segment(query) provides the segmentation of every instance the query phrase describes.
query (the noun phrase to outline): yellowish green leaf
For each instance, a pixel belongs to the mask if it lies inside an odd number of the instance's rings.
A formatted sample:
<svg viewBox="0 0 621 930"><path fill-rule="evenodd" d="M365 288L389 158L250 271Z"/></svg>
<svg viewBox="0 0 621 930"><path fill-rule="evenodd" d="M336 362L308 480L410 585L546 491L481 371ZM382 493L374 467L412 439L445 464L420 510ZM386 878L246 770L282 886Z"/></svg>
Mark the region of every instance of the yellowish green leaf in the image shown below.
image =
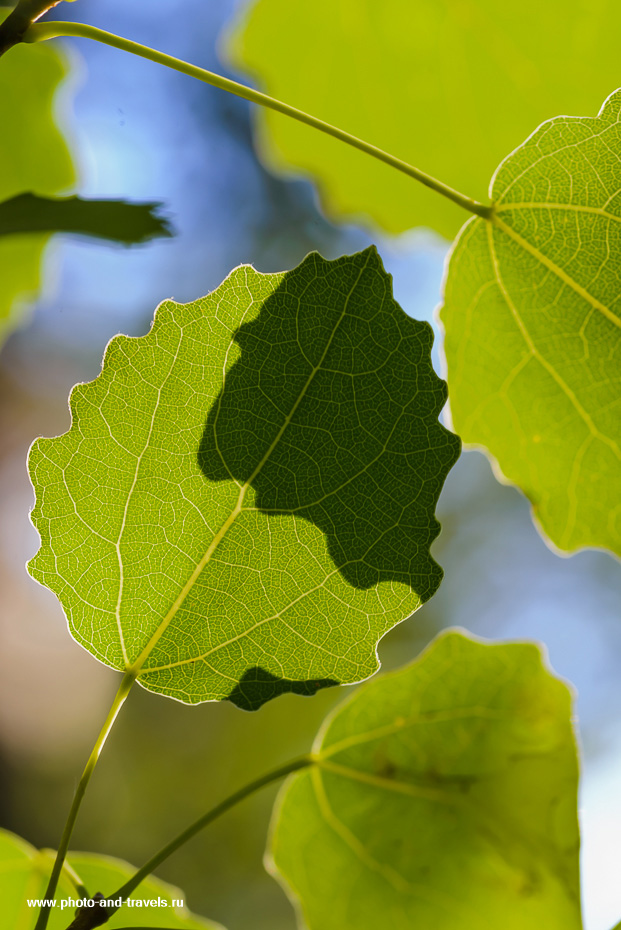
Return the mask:
<svg viewBox="0 0 621 930"><path fill-rule="evenodd" d="M269 865L297 902L309 930L375 930L379 927L434 930L531 930L580 930L577 801L578 769L569 691L544 665L538 648L530 644L484 644L452 631L439 637L411 666L367 684L328 718L315 743L316 765L292 777L283 789L274 814Z"/></svg>
<svg viewBox="0 0 621 930"><path fill-rule="evenodd" d="M118 336L108 346L101 376L71 393L72 427L64 436L35 442L29 466L38 499L32 517L43 544L28 568L33 576L58 594L75 638L107 666L134 672L144 687L190 703L227 698L250 709L286 690L311 695L321 686L362 680L377 669L376 641L435 592L443 575L428 549L440 530L433 511L445 477L459 453L460 441L437 422L447 393L430 365L431 327L408 318L392 297L390 280L374 248L329 263L314 253L292 272L264 275L242 265L212 294L191 304L162 303L149 335L136 339Z"/></svg>
<svg viewBox="0 0 621 930"><path fill-rule="evenodd" d="M249 5L228 44L234 64L256 78L260 89L372 143L476 199L485 200L488 182L495 167L537 124L560 113L592 113L619 83L618 36L621 30L621 6L611 0L566 0L559 2L524 0L518 5L491 0L318 0L311 2L260 0ZM305 173L317 181L323 205L330 216L351 219L366 218L393 234L415 226L428 226L452 239L465 219L462 210L384 164L277 113L262 110L256 114L260 152L270 166L279 171Z"/></svg>
<svg viewBox="0 0 621 930"><path fill-rule="evenodd" d="M0 151L0 202L26 192L47 195L65 192L74 182L74 170L66 143L57 125L54 114L57 90L67 73L67 64L64 56L47 42L32 46L19 45L0 58L0 125L2 129ZM42 255L48 236L44 234L0 238L0 343L18 323L25 302L35 296L40 286ZM0 20L5 19L8 11L4 10L0 15Z"/></svg>
<svg viewBox="0 0 621 930"><path fill-rule="evenodd" d="M450 261L441 316L446 330L445 347L453 424L465 442L485 447L497 461L502 474L524 491L545 534L558 549L572 551L584 546L608 548L621 556L621 91L612 94L596 118L559 117L546 123L501 164L493 180L494 215L491 222L475 219L464 227Z"/></svg>

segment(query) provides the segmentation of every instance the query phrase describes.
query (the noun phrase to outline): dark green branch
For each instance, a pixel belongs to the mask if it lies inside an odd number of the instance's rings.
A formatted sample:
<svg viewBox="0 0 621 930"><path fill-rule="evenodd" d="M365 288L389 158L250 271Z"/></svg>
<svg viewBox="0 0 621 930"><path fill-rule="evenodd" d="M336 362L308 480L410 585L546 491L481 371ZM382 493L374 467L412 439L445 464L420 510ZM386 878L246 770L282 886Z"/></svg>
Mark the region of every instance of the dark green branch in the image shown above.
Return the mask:
<svg viewBox="0 0 621 930"><path fill-rule="evenodd" d="M123 885L117 890L108 896L108 900L121 898L124 902L141 883L147 877L173 853L209 824L244 799L262 788L295 772L314 764L316 760L312 755L304 755L260 777L234 793L211 809L181 833L154 856ZM92 897L97 904L80 908L67 930L92 930L106 923L119 909L122 905L110 907L102 907L99 903L104 897L100 892ZM156 930L146 926L138 930Z"/></svg>
<svg viewBox="0 0 621 930"><path fill-rule="evenodd" d="M21 42L27 29L45 13L62 1L60 0L19 0L15 8L0 26L0 55Z"/></svg>
<svg viewBox="0 0 621 930"><path fill-rule="evenodd" d="M312 765L315 761L312 756L306 755L292 761L281 767L272 771L248 784L221 802L201 817L181 833L154 856L123 885L109 897L116 899L121 898L125 901L142 881L147 877L173 853L186 843L205 827L245 798L262 788L290 774ZM109 909L110 916L119 908Z"/></svg>
<svg viewBox="0 0 621 930"><path fill-rule="evenodd" d="M117 890L108 896L108 900L112 899L125 901L140 884L146 878L173 853L192 838L206 826L247 797L262 788L290 774L312 765L315 761L313 756L307 755L293 760L255 780L231 795L210 810L181 833L154 856L123 885ZM93 930L107 922L122 905L105 908L98 904L91 907L82 907L67 930ZM92 896L98 901L102 899L102 894ZM153 930L153 928L144 927L140 930Z"/></svg>
<svg viewBox="0 0 621 930"><path fill-rule="evenodd" d="M300 757L256 779L226 798L193 823L144 864L125 884L108 896L108 900L121 898L125 902L130 895L157 867L206 826L259 789L291 774L314 764L315 758L309 755ZM92 907L81 907L66 930L91 930L104 924L123 906L103 908L99 903L104 897L99 891L91 900L98 902ZM142 927L138 930L156 930L152 927Z"/></svg>

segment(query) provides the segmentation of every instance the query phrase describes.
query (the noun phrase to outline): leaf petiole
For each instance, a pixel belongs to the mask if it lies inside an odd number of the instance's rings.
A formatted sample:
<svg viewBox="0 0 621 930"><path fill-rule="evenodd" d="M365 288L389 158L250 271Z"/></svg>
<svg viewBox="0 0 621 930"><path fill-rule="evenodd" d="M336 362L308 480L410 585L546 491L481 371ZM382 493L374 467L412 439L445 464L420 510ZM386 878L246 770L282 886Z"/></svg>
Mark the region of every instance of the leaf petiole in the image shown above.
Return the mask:
<svg viewBox="0 0 621 930"><path fill-rule="evenodd" d="M87 24L67 22L48 22L31 25L22 37L24 42L33 43L59 37L77 37L88 38L155 62L252 102L279 112L335 138L359 150L409 176L470 212L487 219L491 216L492 208L464 195L415 167L375 146L337 127L294 107L239 83L148 47Z"/></svg>
<svg viewBox="0 0 621 930"><path fill-rule="evenodd" d="M58 4L62 0L20 0L11 11L6 19L0 26L0 56L12 47L24 41L24 34L33 23L45 13ZM0 9L5 9L4 5Z"/></svg>
<svg viewBox="0 0 621 930"><path fill-rule="evenodd" d="M63 831L46 891L43 897L47 902L54 899L59 878L62 871L70 840L77 817L78 812L89 782L105 743L118 714L128 695L135 680L135 672L125 672L110 709L94 745L76 789L69 813ZM50 903L45 903L41 908L34 930L45 930L49 919Z"/></svg>
<svg viewBox="0 0 621 930"><path fill-rule="evenodd" d="M108 897L116 899L120 897L126 900L145 878L149 875L171 855L191 839L205 827L243 800L260 789L293 773L314 764L316 760L313 755L304 755L256 779L232 794L211 809L178 835L150 859L123 885ZM120 908L108 909L109 917Z"/></svg>

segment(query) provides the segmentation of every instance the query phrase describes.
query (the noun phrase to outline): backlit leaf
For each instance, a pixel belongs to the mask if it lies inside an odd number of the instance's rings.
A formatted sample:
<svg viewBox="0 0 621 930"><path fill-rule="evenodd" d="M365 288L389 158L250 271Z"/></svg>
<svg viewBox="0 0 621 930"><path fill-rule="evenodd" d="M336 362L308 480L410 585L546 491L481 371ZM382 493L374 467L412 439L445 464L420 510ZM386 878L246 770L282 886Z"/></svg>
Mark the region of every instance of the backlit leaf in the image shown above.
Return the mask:
<svg viewBox="0 0 621 930"><path fill-rule="evenodd" d="M108 346L101 377L71 393L72 428L61 437L36 441L29 458L38 501L32 515L43 545L30 565L31 574L58 594L75 638L107 666L137 671L144 687L191 703L227 698L249 709L284 691L313 694L319 686L361 680L377 670L376 642L435 592L442 576L428 549L440 529L433 510L447 472L459 454L459 440L437 422L446 391L430 364L431 328L406 316L393 299L389 280L374 249L330 262L313 253L294 271L266 276L242 265L210 296L190 304L162 303L149 334L137 339L118 336Z"/></svg>
<svg viewBox="0 0 621 930"><path fill-rule="evenodd" d="M487 447L505 477L520 487L531 500L539 523L556 548L571 551L583 546L606 547L621 555L621 127L621 91L609 97L597 118L560 117L547 122L501 164L493 180L491 195L496 207L492 223L475 219L465 226L450 259L442 313L453 424L466 442Z"/></svg>
<svg viewBox="0 0 621 930"><path fill-rule="evenodd" d="M39 851L16 835L0 829L0 899L2 903L1 927L13 930L33 930L40 909L31 903L44 896L55 855L49 850ZM65 930L72 920L76 909L74 902L83 899L83 888L77 882L86 887L89 898L99 892L110 899L114 891L123 885L136 870L126 862L106 856L83 853L71 853L61 877L55 898L56 904L50 911L49 930ZM183 903L180 907L172 902L185 900L181 890L150 876L130 895L130 901L151 902L158 901L158 905L126 904L104 925L111 930L130 927L160 927L172 930L222 930L220 925L192 914Z"/></svg>
<svg viewBox="0 0 621 930"><path fill-rule="evenodd" d="M47 42L31 46L17 46L0 58L0 124L2 128L0 150L0 202L27 191L32 191L40 196L63 192L74 183L73 165L66 145L53 117L53 107L58 86L65 76L67 68L64 56ZM40 269L44 246L49 238L46 234L0 238L0 343L18 322L23 302L34 297L40 285ZM0 11L0 21L7 17L8 10Z"/></svg>
<svg viewBox="0 0 621 930"><path fill-rule="evenodd" d="M477 199L484 200L489 179L496 165L540 123L560 113L594 113L611 90L619 85L618 36L621 30L621 6L611 0L523 0L518 5L491 0L319 0L307 3L288 0L254 0L229 44L234 63L254 76L262 90L365 139ZM256 112L260 151L270 165L280 171L300 171L316 179L328 215L350 218L367 217L389 233L424 224L452 239L466 217L458 207L376 160L275 112L260 109Z"/></svg>
<svg viewBox="0 0 621 930"><path fill-rule="evenodd" d="M309 930L375 930L379 927L480 930L502 927L508 930L577 930L581 927L578 868L577 763L569 690L544 667L538 647L530 644L482 644L453 631L440 636L413 665L369 683L328 717L314 747L317 764L290 779L283 789L274 814L270 865L300 907Z"/></svg>

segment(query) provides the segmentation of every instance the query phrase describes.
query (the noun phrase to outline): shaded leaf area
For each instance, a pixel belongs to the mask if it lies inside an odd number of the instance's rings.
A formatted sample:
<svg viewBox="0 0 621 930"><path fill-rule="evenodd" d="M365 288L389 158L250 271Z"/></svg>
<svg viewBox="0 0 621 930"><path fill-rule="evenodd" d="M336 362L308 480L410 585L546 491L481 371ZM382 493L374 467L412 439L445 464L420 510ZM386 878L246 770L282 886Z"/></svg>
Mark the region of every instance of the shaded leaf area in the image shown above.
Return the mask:
<svg viewBox="0 0 621 930"><path fill-rule="evenodd" d="M318 764L293 777L282 790L274 815L269 865L300 905L308 930L374 930L378 927L481 930L485 928L577 930L581 927L578 862L579 840L577 813L578 763L571 721L571 698L567 687L546 670L537 646L529 644L484 644L455 632L444 633L409 667L369 683L328 717L313 749Z"/></svg>
<svg viewBox="0 0 621 930"><path fill-rule="evenodd" d="M514 5L493 0L421 0L414 4L409 0L315 0L311 3L292 3L288 0L259 0L246 5L228 47L234 63L255 78L260 89L346 130L407 161L475 199L484 200L492 171L539 123L559 113L594 113L610 90L620 85L617 38L621 29L621 5L611 2L595 3L573 0L557 3L523 0L518 17ZM417 226L429 226L452 240L466 216L456 205L370 157L275 112L257 108L259 150L271 168L290 174L296 170L315 179L327 214L359 221L361 216L393 234Z"/></svg>
<svg viewBox="0 0 621 930"><path fill-rule="evenodd" d="M121 200L91 200L78 197L58 198L42 197L32 193L23 193L0 203L0 237L41 232L54 233L70 233L100 238L128 245L142 243L158 237L169 237L173 234L169 222L156 214L162 205L158 203L132 203Z"/></svg>
<svg viewBox="0 0 621 930"><path fill-rule="evenodd" d="M16 835L0 829L0 899L2 903L2 927L12 930L33 930L38 914L38 908L29 906L27 901L43 897L55 855L49 850L39 851ZM56 906L50 910L49 930L65 930L73 920L76 908L68 904L68 900L77 901L85 897L85 889L91 896L100 891L107 899L137 871L126 862L111 857L85 853L71 853L61 876L56 896ZM104 924L111 930L126 928L168 928L172 930L222 930L220 925L193 914L184 906L173 905L173 901L184 901L183 891L150 876L130 896L130 901L158 901L158 906L125 905Z"/></svg>
<svg viewBox="0 0 621 930"><path fill-rule="evenodd" d="M317 693L320 689L337 685L339 682L329 679L309 681L295 681L278 678L258 666L246 671L239 683L228 696L228 700L243 710L253 710L269 700L285 693L292 693L304 696L311 696Z"/></svg>
<svg viewBox="0 0 621 930"><path fill-rule="evenodd" d="M67 145L52 115L56 93L67 72L67 63L57 47L48 43L30 46L16 46L0 60L0 125L2 129L2 144L0 148L0 202L30 190L44 197L67 190L75 182L74 171ZM0 242L0 343L19 322L25 300L34 298L40 286L41 262L47 234L27 237L3 237ZM1 10L0 20L4 19L9 11Z"/></svg>
<svg viewBox="0 0 621 930"><path fill-rule="evenodd" d="M621 555L621 122L621 91L609 97L597 118L558 117L544 124L498 168L491 190L496 209L491 223L475 220L465 226L450 261L441 317L446 329L445 346L453 423L465 442L487 447L506 479L518 485L532 501L537 520L555 547L569 551L586 546L607 548Z"/></svg>
<svg viewBox="0 0 621 930"><path fill-rule="evenodd" d="M376 641L435 592L443 574L428 550L439 529L433 510L447 472L459 454L460 441L437 422L447 392L430 365L431 328L406 316L391 295L391 283L374 248L330 262L313 253L294 271L266 276L242 265L210 296L185 306L166 301L158 310L150 334L137 339L117 337L109 345L100 377L71 394L72 428L63 436L34 443L29 466L38 499L32 516L43 544L30 566L31 574L58 594L75 638L100 660L117 669L133 668L144 687L191 703L240 696L239 685L255 706L279 692L274 679L290 682L354 682L377 670Z"/></svg>
<svg viewBox="0 0 621 930"><path fill-rule="evenodd" d="M253 485L255 506L266 514L295 514L317 526L326 536L329 554L346 581L358 588L370 588L385 580L410 583L423 601L435 591L441 577L427 550L439 531L433 512L446 469L458 457L459 441L436 423L446 394L428 362L433 336L429 326L411 321L394 302L374 251L368 250L357 259L332 265L313 256L302 273L290 278L266 300L259 315L239 329L233 338L241 350L209 415L199 450L199 466L208 479Z"/></svg>

